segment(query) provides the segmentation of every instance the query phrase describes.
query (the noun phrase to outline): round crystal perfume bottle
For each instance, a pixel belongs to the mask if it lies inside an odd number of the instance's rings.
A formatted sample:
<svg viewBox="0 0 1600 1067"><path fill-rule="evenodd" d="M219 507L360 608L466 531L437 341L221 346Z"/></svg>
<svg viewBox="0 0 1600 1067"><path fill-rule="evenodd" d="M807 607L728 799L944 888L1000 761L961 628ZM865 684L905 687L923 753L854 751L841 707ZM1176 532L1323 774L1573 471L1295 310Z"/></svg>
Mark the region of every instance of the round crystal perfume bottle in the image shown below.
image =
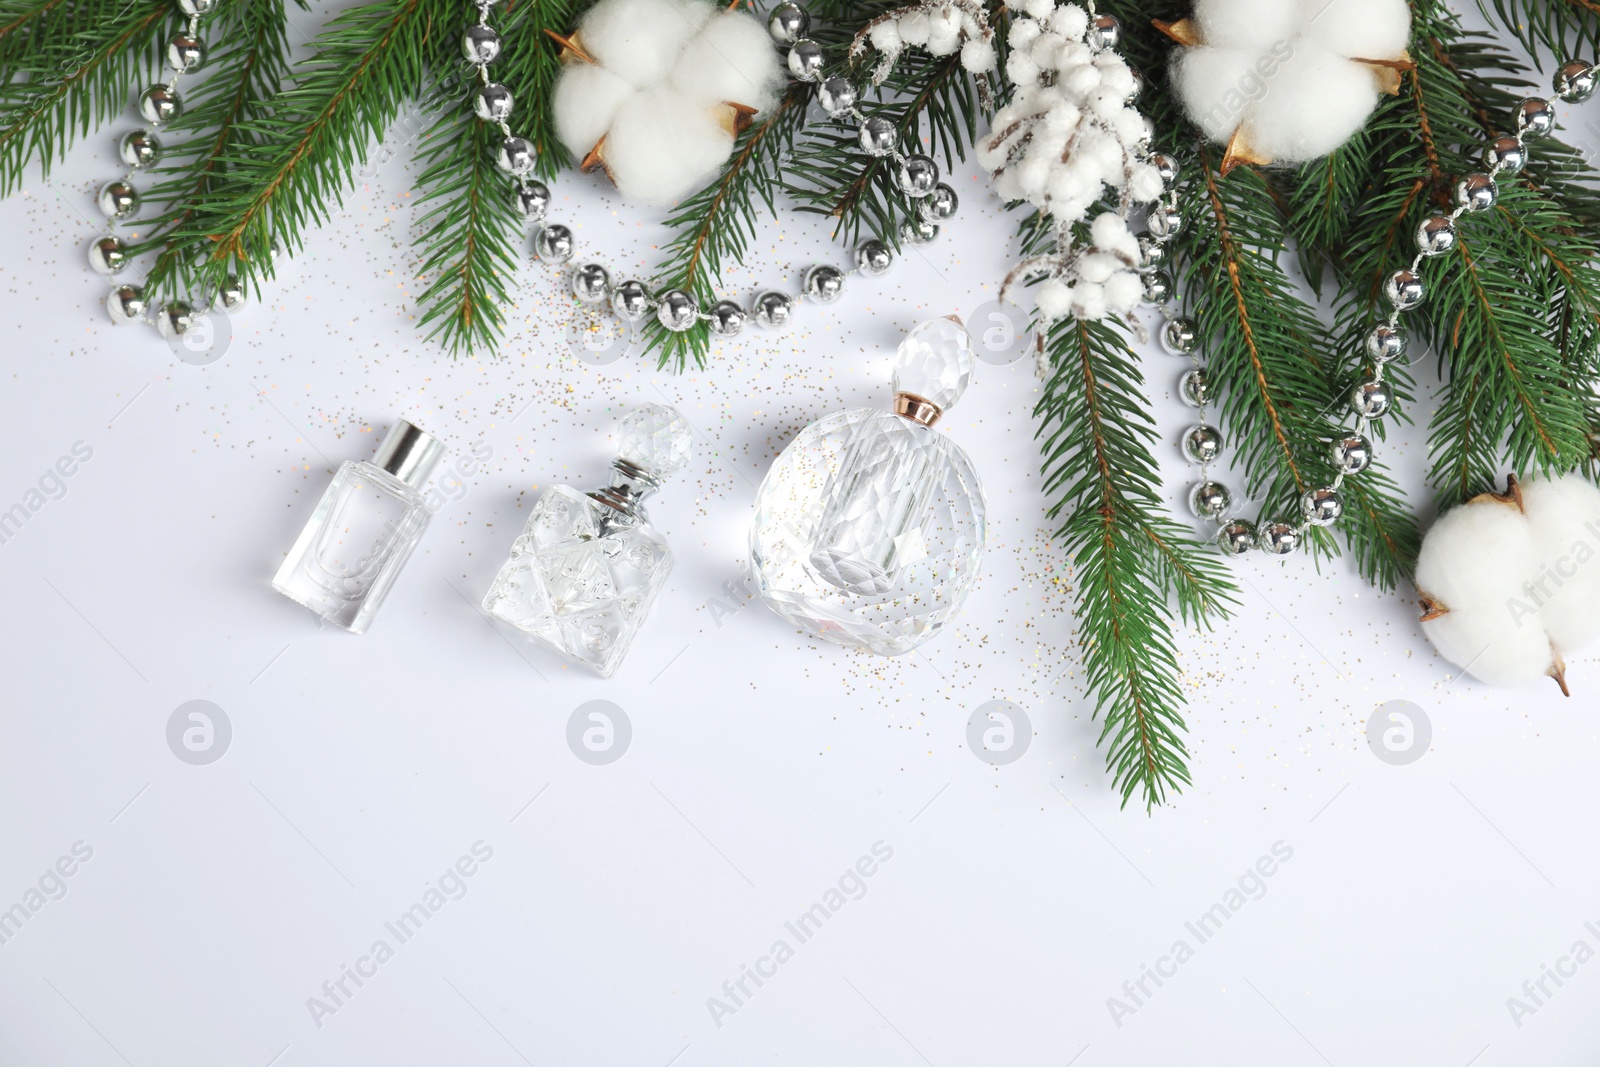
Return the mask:
<svg viewBox="0 0 1600 1067"><path fill-rule="evenodd" d="M975 362L972 339L958 319L942 318L919 324L899 346L894 373L894 410L862 408L833 415L807 426L777 459L759 489L751 538L752 564L759 592L773 610L808 633L886 655L900 654L931 638L955 615L977 576L983 548L985 504L980 483L964 450L932 426L969 385Z"/></svg>

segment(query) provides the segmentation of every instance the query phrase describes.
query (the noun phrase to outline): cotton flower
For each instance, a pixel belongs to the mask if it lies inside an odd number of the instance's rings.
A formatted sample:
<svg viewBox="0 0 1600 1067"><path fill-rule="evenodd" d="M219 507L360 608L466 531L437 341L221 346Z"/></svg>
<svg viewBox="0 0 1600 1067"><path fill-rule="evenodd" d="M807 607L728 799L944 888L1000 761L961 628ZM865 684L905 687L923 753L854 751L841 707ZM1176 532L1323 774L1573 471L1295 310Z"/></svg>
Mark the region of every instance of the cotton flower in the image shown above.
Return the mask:
<svg viewBox="0 0 1600 1067"><path fill-rule="evenodd" d="M1406 51L1410 30L1410 11L1406 0L1196 0L1193 18L1158 26L1184 47L1173 63L1174 86L1190 117L1210 140L1228 146L1223 173L1240 163L1302 162L1325 155L1344 143L1366 122L1382 92L1397 92L1401 72L1413 66Z"/></svg>
<svg viewBox="0 0 1600 1067"><path fill-rule="evenodd" d="M1507 494L1484 494L1442 515L1424 538L1415 574L1423 608L1422 629L1442 656L1482 682L1507 686L1550 675L1566 690L1565 659L1600 635L1600 491L1579 475L1521 483L1509 478Z"/></svg>
<svg viewBox="0 0 1600 1067"><path fill-rule="evenodd" d="M602 168L626 198L645 203L669 203L705 185L729 159L737 132L776 101L784 79L765 27L750 14L722 9L708 0L600 0L583 18L576 32L564 41L565 68L556 85L552 104L557 132L565 146L583 160L584 169Z"/></svg>

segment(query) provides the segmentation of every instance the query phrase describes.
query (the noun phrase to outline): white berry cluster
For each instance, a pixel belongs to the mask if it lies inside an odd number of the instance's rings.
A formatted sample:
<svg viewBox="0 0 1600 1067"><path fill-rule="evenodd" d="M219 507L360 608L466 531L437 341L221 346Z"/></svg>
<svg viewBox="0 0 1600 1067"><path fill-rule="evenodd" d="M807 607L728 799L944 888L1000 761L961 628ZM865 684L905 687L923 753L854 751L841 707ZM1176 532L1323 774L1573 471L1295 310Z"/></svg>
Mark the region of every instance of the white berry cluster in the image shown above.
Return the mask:
<svg viewBox="0 0 1600 1067"><path fill-rule="evenodd" d="M1140 86L1139 78L1120 55L1099 38L1090 13L1076 3L1028 0L1010 24L1006 73L1016 88L1011 101L996 113L991 133L978 145L977 161L992 173L995 190L1004 200L1026 202L1048 216L1062 238L1054 252L1022 263L1005 282L1008 290L1016 280L1047 275L1037 294L1038 308L1047 322L1069 315L1086 320L1130 313L1141 299L1138 241L1128 227L1127 216L1134 204L1154 203L1165 192L1162 174L1146 157L1150 123L1131 103ZM1073 249L1070 234L1109 193L1118 206L1093 220L1090 247Z"/></svg>
<svg viewBox="0 0 1600 1067"><path fill-rule="evenodd" d="M878 56L871 81L881 85L907 47L918 47L935 56L950 56L959 52L963 68L973 74L987 74L996 67L996 52L985 6L976 0L926 0L889 11L870 22L852 42L850 56L853 62L863 57L869 43ZM980 91L986 88L986 83L980 82Z"/></svg>

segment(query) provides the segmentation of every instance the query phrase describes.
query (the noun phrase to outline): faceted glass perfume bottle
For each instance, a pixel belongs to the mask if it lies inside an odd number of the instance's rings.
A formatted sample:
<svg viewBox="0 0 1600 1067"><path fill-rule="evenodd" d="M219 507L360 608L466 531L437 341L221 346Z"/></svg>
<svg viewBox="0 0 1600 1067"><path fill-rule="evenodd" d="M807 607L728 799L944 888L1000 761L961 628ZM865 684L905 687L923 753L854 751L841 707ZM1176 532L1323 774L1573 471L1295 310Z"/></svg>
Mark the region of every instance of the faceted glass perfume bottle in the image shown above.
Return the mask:
<svg viewBox="0 0 1600 1067"><path fill-rule="evenodd" d="M358 634L365 632L432 517L421 493L445 451L443 444L403 418L394 423L372 461L348 461L342 464L272 582L274 589L333 623Z"/></svg>
<svg viewBox="0 0 1600 1067"><path fill-rule="evenodd" d="M899 346L894 375L894 410L857 409L830 416L808 426L778 457L759 490L751 539L752 564L760 595L778 614L811 634L886 655L900 654L933 637L955 615L977 576L984 545L985 504L980 483L964 450L932 426L955 403L970 382L975 363L972 338L958 320L945 317L920 324Z"/></svg>
<svg viewBox="0 0 1600 1067"><path fill-rule="evenodd" d="M688 421L670 407L649 402L630 411L619 427L619 456L614 460L611 486L585 494L566 486L554 486L541 495L482 604L488 613L556 651L610 677L619 666L670 571L674 559L665 541L650 524L641 501L689 462L692 438Z"/></svg>

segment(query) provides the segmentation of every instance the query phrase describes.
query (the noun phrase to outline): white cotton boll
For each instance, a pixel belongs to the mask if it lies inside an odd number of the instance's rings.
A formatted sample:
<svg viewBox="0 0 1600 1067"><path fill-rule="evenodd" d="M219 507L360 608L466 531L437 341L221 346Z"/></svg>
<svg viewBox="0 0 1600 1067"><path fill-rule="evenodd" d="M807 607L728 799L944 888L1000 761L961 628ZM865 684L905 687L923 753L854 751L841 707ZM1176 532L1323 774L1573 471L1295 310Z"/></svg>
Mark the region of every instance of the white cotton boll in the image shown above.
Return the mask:
<svg viewBox="0 0 1600 1067"><path fill-rule="evenodd" d="M903 43L896 20L889 19L879 23L869 31L869 39L872 45L881 52L891 53L899 51L902 47Z"/></svg>
<svg viewBox="0 0 1600 1067"><path fill-rule="evenodd" d="M1485 683L1492 685L1516 685L1529 683L1547 675L1553 661L1549 638L1536 620L1529 620L1520 628L1509 621L1510 616L1505 605L1495 609L1472 612L1453 612L1440 618L1421 623L1421 628L1443 658Z"/></svg>
<svg viewBox="0 0 1600 1067"><path fill-rule="evenodd" d="M1087 30L1088 22L1087 14L1083 8L1075 4L1066 4L1055 9L1049 16L1050 29L1066 38L1076 40L1082 38Z"/></svg>
<svg viewBox="0 0 1600 1067"><path fill-rule="evenodd" d="M1078 266L1078 276L1083 281L1103 285L1125 266L1116 256L1103 252L1091 252L1081 257Z"/></svg>
<svg viewBox="0 0 1600 1067"><path fill-rule="evenodd" d="M1249 52L1233 49L1199 47L1180 50L1173 63L1173 76L1175 87L1188 115L1209 139L1224 144L1238 127L1251 100L1240 86L1260 85L1254 65L1255 57Z"/></svg>
<svg viewBox="0 0 1600 1067"><path fill-rule="evenodd" d="M1535 559L1536 547L1527 522L1515 506L1490 502L1456 507L1440 517L1426 535L1418 557L1415 579L1418 590L1456 611L1485 606L1503 607L1508 597L1518 593L1522 578L1511 562Z"/></svg>
<svg viewBox="0 0 1600 1067"><path fill-rule="evenodd" d="M1042 32L1042 26L1038 21L1031 19L1014 19L1011 24L1007 37L1008 46L1014 51L1022 51L1028 49Z"/></svg>
<svg viewBox="0 0 1600 1067"><path fill-rule="evenodd" d="M581 64L567 68L555 86L551 106L558 136L570 152L580 159L589 152L606 132L622 104L636 89L626 81L600 66Z"/></svg>
<svg viewBox="0 0 1600 1067"><path fill-rule="evenodd" d="M1084 320L1097 320L1103 318L1107 311L1107 299L1105 290L1102 285L1085 282L1081 282L1073 287L1071 307L1073 315Z"/></svg>
<svg viewBox="0 0 1600 1067"><path fill-rule="evenodd" d="M1406 49L1410 36L1410 7L1404 0L1310 0L1304 17L1310 20L1302 27L1302 32L1339 54L1351 58L1392 59Z"/></svg>
<svg viewBox="0 0 1600 1067"><path fill-rule="evenodd" d="M966 41L961 50L961 62L964 69L971 73L978 74L990 72L996 68L997 58L994 47L989 41L974 39Z"/></svg>
<svg viewBox="0 0 1600 1067"><path fill-rule="evenodd" d="M1206 45L1227 47L1250 46L1268 46L1276 41L1288 39L1298 31L1301 17L1300 4L1294 0L1195 0L1193 19Z"/></svg>
<svg viewBox="0 0 1600 1067"><path fill-rule="evenodd" d="M1559 649L1575 651L1600 635L1600 490L1577 474L1551 480L1536 480L1523 484L1522 495L1526 517L1538 549L1539 567L1532 579L1535 591L1524 590L1524 599L1538 604L1544 627Z"/></svg>
<svg viewBox="0 0 1600 1067"><path fill-rule="evenodd" d="M687 98L706 104L729 102L742 104L762 112L775 104L784 80L768 31L757 19L741 11L728 11L715 16L696 37L690 40L673 68L670 84Z"/></svg>
<svg viewBox="0 0 1600 1067"><path fill-rule="evenodd" d="M1032 18L1040 20L1047 20L1055 8L1055 0L1026 0L1023 6L1024 12Z"/></svg>
<svg viewBox="0 0 1600 1067"><path fill-rule="evenodd" d="M585 50L604 66L640 87L658 83L666 77L674 59L690 37L700 30L716 11L715 5L704 0L610 0L592 7L578 25Z"/></svg>
<svg viewBox="0 0 1600 1067"><path fill-rule="evenodd" d="M654 204L669 203L702 187L719 172L732 149L732 135L721 126L707 109L696 105L671 90L656 89L639 92L621 106L609 130L604 151L606 166L620 192L631 200Z"/></svg>
<svg viewBox="0 0 1600 1067"><path fill-rule="evenodd" d="M1140 163L1133 166L1129 181L1129 194L1134 203L1149 203L1158 199L1166 190L1158 170L1152 165Z"/></svg>
<svg viewBox="0 0 1600 1067"><path fill-rule="evenodd" d="M1108 310L1121 314L1131 313L1141 303L1143 296L1143 284L1138 274L1132 271L1124 270L1113 276L1104 286Z"/></svg>
<svg viewBox="0 0 1600 1067"><path fill-rule="evenodd" d="M1036 304L1042 315L1048 319L1057 319L1065 317L1071 312L1072 290L1059 279L1049 278L1040 284L1036 292Z"/></svg>
<svg viewBox="0 0 1600 1067"><path fill-rule="evenodd" d="M924 10L913 10L898 20L901 39L907 46L923 46L927 44L931 28L929 16Z"/></svg>
<svg viewBox="0 0 1600 1067"><path fill-rule="evenodd" d="M1278 162L1300 162L1324 156L1348 140L1365 122L1377 102L1378 90L1369 69L1301 38L1291 59L1284 63L1250 108L1245 125L1251 147Z"/></svg>

